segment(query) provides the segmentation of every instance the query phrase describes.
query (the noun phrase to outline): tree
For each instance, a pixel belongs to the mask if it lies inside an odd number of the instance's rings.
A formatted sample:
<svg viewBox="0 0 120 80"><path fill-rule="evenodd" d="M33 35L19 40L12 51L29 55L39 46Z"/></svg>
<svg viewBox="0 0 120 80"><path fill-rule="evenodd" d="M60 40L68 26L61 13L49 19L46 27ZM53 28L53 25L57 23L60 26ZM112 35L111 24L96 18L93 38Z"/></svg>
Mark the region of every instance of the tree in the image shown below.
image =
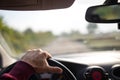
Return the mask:
<svg viewBox="0 0 120 80"><path fill-rule="evenodd" d="M21 53L27 50L27 49L36 48L42 47L44 46L53 40L55 37L53 33L49 31L45 32L39 31L41 32L35 32L30 28L26 29L24 32L20 32L12 28L3 21L3 17L0 16L0 32L5 39L9 46L10 46L11 50L15 50L16 53Z"/></svg>
<svg viewBox="0 0 120 80"><path fill-rule="evenodd" d="M89 23L87 27L88 33L93 34L95 33L98 27L97 24L93 23Z"/></svg>
<svg viewBox="0 0 120 80"><path fill-rule="evenodd" d="M4 17L0 16L0 30L2 28L3 24L3 18Z"/></svg>

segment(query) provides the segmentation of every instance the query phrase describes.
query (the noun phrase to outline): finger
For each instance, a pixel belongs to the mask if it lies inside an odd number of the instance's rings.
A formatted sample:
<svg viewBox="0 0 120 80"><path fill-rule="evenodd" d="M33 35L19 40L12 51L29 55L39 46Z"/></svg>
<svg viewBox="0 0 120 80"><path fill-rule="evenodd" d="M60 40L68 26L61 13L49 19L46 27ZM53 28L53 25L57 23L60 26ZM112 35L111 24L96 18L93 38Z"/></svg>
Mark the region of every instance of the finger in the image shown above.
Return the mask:
<svg viewBox="0 0 120 80"><path fill-rule="evenodd" d="M46 51L44 51L41 53L43 56L44 57L47 59L52 57L51 54Z"/></svg>
<svg viewBox="0 0 120 80"><path fill-rule="evenodd" d="M63 71L61 68L57 67L48 66L47 71L51 73L62 73Z"/></svg>
<svg viewBox="0 0 120 80"><path fill-rule="evenodd" d="M38 49L35 51L42 52L44 51L42 49Z"/></svg>
<svg viewBox="0 0 120 80"><path fill-rule="evenodd" d="M37 49L32 49L32 51L37 51Z"/></svg>
<svg viewBox="0 0 120 80"><path fill-rule="evenodd" d="M35 52L40 54L42 54L40 53L44 51L41 49L36 49Z"/></svg>
<svg viewBox="0 0 120 80"><path fill-rule="evenodd" d="M32 51L35 53L42 54L40 53L44 51L41 49L33 49Z"/></svg>

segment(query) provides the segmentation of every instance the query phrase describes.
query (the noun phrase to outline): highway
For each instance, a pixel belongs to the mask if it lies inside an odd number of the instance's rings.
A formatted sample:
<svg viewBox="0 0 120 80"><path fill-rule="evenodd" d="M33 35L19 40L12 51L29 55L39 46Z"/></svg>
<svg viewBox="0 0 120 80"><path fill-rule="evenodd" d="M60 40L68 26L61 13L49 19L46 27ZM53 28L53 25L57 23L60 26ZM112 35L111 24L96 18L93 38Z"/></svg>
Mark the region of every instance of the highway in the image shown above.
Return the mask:
<svg viewBox="0 0 120 80"><path fill-rule="evenodd" d="M91 49L89 49L86 45L81 42L74 41L69 38L60 37L56 39L53 41L53 42L46 46L42 48L42 49L47 51L51 53L52 55L65 54L76 53L80 52L78 53L82 52L91 51Z"/></svg>

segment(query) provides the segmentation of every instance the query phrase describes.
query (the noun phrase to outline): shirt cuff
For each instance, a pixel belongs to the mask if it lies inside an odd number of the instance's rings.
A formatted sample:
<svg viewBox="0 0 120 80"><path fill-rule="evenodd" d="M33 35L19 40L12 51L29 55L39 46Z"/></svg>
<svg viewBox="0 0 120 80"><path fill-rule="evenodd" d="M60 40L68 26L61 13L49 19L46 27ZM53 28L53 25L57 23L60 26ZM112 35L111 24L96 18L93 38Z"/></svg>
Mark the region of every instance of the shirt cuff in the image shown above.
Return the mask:
<svg viewBox="0 0 120 80"><path fill-rule="evenodd" d="M30 77L31 76L35 73L34 68L30 65L22 61L21 61L17 62L17 63L9 73L11 75L18 80L28 80Z"/></svg>

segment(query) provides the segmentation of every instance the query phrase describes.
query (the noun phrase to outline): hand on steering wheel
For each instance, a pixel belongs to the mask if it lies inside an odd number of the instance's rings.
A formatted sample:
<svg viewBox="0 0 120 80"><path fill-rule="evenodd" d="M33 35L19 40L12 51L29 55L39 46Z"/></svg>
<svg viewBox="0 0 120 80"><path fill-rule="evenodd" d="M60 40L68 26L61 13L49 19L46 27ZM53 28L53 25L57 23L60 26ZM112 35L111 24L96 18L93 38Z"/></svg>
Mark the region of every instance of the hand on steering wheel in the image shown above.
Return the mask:
<svg viewBox="0 0 120 80"><path fill-rule="evenodd" d="M48 73L46 72L55 73L62 73L63 70L63 75L66 75L64 76L69 77L69 80L77 80L75 76L73 74L69 69L59 62L53 59L51 59L51 55L47 52L43 51L40 49L33 49L35 50L31 50L27 51L27 52L21 59L21 61L23 61L29 64L35 69L36 73ZM1 74L6 73L4 72L8 72L13 68L15 64L11 64L13 65L8 66L6 69L1 72ZM57 66L58 67L53 67L53 66ZM31 78L30 80L32 80Z"/></svg>
<svg viewBox="0 0 120 80"><path fill-rule="evenodd" d="M40 49L31 49L33 50L28 50L25 55L21 58L21 61L25 62L29 64L33 67L37 74L38 73L44 73L48 72L53 73L62 73L62 69L58 67L54 67L49 65L47 61L47 59L51 58L51 57L50 53L47 52Z"/></svg>

